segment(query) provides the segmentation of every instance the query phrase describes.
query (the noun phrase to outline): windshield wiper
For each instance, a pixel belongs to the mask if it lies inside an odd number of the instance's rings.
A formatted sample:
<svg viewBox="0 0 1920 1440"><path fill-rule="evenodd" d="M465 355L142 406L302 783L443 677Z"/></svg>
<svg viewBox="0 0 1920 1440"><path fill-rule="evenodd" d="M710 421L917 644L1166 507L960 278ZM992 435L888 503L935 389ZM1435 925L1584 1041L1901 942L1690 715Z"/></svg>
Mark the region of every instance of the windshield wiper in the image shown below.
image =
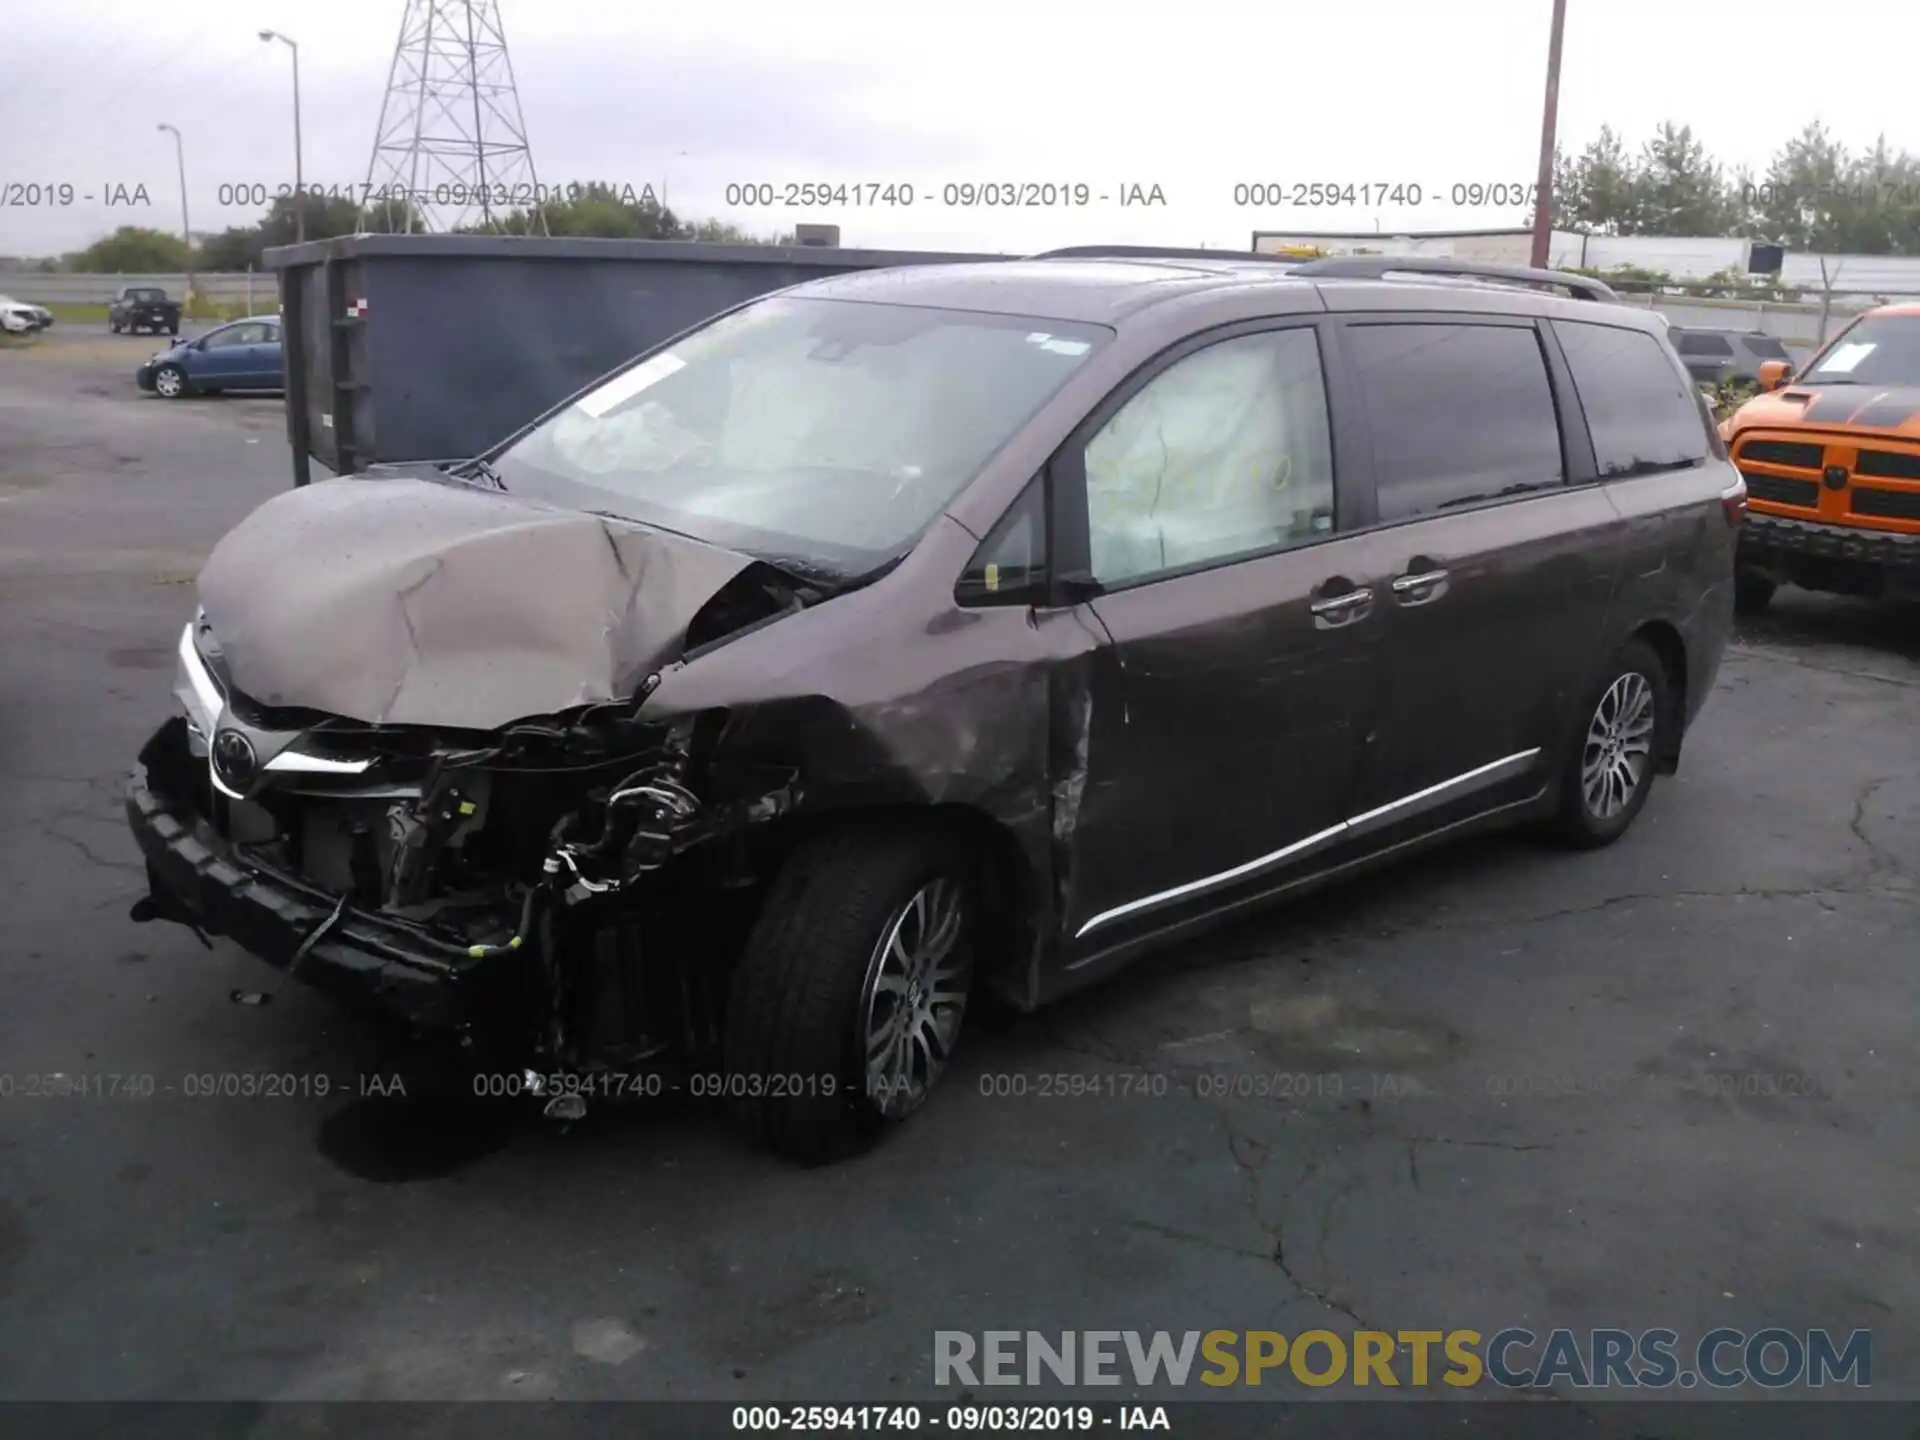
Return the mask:
<svg viewBox="0 0 1920 1440"><path fill-rule="evenodd" d="M466 479L478 478L486 482L494 489L503 493L508 490L504 482L488 461L477 457L459 466L454 467L448 472L459 478Z"/></svg>

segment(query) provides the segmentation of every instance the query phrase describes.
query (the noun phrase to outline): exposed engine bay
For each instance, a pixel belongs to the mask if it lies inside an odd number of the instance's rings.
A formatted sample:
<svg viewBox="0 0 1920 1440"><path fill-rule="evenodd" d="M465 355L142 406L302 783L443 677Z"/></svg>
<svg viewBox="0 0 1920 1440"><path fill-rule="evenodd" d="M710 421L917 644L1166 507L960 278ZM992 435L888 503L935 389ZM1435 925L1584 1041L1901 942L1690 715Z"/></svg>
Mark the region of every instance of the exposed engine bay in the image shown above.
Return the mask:
<svg viewBox="0 0 1920 1440"><path fill-rule="evenodd" d="M203 821L244 867L326 898L332 907L290 958L292 972L335 926L366 916L456 950L474 967L495 971L494 991L510 997L495 1016L466 1022L462 1041L578 1071L628 1067L665 1052L699 1054L716 1044L730 926L713 916L713 891L751 886L755 876L748 831L789 812L798 796L793 768L714 760L729 714L717 708L663 722L640 718L659 675L649 676L630 699L597 702L488 731L374 723L297 708L262 705L236 685L219 638L204 610L181 636L178 692L185 713L161 728L141 754L152 790ZM683 643L695 649L800 606L810 599L763 570L747 569L700 610ZM156 886L138 916L199 922Z"/></svg>

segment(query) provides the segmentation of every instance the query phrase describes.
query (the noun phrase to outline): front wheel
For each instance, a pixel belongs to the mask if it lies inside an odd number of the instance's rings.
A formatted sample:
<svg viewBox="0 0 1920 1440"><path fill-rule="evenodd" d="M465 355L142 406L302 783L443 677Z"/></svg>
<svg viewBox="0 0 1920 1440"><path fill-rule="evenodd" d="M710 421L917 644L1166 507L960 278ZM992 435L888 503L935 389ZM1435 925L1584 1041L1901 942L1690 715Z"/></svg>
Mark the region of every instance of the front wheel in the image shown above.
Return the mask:
<svg viewBox="0 0 1920 1440"><path fill-rule="evenodd" d="M163 398L172 399L179 399L186 393L185 373L176 365L168 364L160 367L154 374L154 387L157 394Z"/></svg>
<svg viewBox="0 0 1920 1440"><path fill-rule="evenodd" d="M921 1108L946 1069L965 1011L972 981L976 894L963 848L932 829L854 829L819 836L792 855L777 877L731 981L725 1042L729 1086L753 1138L792 1159L815 1162L844 1156Z"/></svg>
<svg viewBox="0 0 1920 1440"><path fill-rule="evenodd" d="M1670 682L1659 656L1644 641L1634 640L1623 647L1603 670L1583 709L1583 724L1564 763L1557 821L1562 840L1583 849L1610 844L1624 834L1645 804L1675 710L1670 701Z"/></svg>

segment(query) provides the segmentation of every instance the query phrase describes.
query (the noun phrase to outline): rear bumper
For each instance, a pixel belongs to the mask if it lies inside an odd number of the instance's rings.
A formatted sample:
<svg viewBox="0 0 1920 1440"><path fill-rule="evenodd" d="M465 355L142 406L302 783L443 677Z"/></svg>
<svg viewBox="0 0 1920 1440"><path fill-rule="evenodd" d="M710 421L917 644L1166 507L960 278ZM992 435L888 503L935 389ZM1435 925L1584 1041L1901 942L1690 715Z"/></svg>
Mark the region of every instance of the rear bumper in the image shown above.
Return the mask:
<svg viewBox="0 0 1920 1440"><path fill-rule="evenodd" d="M1920 592L1920 534L1910 535L1779 517L1750 511L1740 531L1737 563L1746 571L1763 573L1774 579L1817 589L1859 590L1870 594Z"/></svg>
<svg viewBox="0 0 1920 1440"><path fill-rule="evenodd" d="M394 1016L423 1029L461 1035L486 1052L514 1044L529 958L525 950L477 960L460 944L434 937L419 927L361 910L292 876L282 874L219 835L191 799L192 786L180 783L187 751L184 719L174 718L155 734L141 753L142 767L128 781L125 813L145 858L151 894L144 918L175 919L232 940L263 961L357 1008Z"/></svg>

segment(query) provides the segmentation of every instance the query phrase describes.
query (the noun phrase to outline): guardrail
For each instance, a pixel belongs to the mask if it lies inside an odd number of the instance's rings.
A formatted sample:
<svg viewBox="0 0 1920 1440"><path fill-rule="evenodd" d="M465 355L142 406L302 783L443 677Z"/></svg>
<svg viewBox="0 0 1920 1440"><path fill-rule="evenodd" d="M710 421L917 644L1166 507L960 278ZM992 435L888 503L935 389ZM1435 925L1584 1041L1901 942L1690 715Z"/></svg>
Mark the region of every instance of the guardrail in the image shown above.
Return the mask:
<svg viewBox="0 0 1920 1440"><path fill-rule="evenodd" d="M0 270L0 293L27 303L104 305L126 286L159 286L174 300L183 299L187 289L185 274L104 274ZM272 271L199 273L194 276L194 293L204 299L227 304L241 304L270 314L278 305L277 279Z"/></svg>

